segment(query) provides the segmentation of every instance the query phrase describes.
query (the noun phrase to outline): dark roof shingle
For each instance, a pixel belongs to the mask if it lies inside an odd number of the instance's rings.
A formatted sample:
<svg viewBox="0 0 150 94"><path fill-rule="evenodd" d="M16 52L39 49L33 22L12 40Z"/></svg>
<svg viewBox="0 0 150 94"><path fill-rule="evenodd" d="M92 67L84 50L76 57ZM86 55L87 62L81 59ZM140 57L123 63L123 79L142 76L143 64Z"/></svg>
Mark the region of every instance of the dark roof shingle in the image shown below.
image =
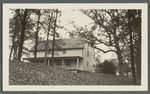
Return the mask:
<svg viewBox="0 0 150 94"><path fill-rule="evenodd" d="M87 44L87 41L85 39L81 38L67 38L65 39L57 39L55 40L55 44L54 48L57 49L71 49L84 48L85 44ZM37 48L38 52L40 50L45 50L46 46L46 41L39 41ZM52 40L49 40L48 43L48 50L52 50ZM35 50L35 46L33 47L32 47L30 51L34 51Z"/></svg>

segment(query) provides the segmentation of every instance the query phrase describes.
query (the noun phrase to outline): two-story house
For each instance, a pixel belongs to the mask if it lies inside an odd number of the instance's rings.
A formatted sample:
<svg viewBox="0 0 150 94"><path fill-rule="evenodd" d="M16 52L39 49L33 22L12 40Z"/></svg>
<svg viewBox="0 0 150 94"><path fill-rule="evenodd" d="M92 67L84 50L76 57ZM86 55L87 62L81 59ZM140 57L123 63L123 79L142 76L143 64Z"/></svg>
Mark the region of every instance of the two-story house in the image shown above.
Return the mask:
<svg viewBox="0 0 150 94"><path fill-rule="evenodd" d="M70 69L81 70L93 72L94 71L93 64L95 64L95 59L94 49L88 43L85 39L81 38L68 38L66 39L61 40L57 40L55 41L54 54L54 61L53 66L57 67L61 67L66 69ZM44 63L45 50L46 46L46 41L41 41L38 43L37 50L37 63ZM48 42L47 51L47 65L51 65L52 53L52 41L50 41ZM29 54L30 54L29 58L24 58L24 60L28 60L32 62L34 61L34 52L35 47L34 47L30 50Z"/></svg>

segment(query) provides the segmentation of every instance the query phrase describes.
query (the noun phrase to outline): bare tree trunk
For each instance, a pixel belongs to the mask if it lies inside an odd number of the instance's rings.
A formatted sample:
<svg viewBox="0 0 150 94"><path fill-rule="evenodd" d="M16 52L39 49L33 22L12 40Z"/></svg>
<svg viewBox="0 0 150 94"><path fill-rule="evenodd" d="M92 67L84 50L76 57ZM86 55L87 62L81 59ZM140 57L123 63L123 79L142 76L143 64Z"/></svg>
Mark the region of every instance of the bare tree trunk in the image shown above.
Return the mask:
<svg viewBox="0 0 150 94"><path fill-rule="evenodd" d="M119 62L119 73L120 75L124 75L123 62L123 58L121 54L120 48L117 49L117 54Z"/></svg>
<svg viewBox="0 0 150 94"><path fill-rule="evenodd" d="M20 43L20 36L19 32L21 31L17 32L17 41L15 41L14 52L14 56L13 60L17 59L18 57L19 43L20 45L19 41Z"/></svg>
<svg viewBox="0 0 150 94"><path fill-rule="evenodd" d="M46 43L45 52L44 64L47 65L46 63L47 59L47 49L49 36L49 30L47 33L47 39Z"/></svg>
<svg viewBox="0 0 150 94"><path fill-rule="evenodd" d="M129 30L130 42L130 50L131 58L131 62L132 76L132 81L135 86L136 83L135 70L134 57L134 53L133 44L132 31L131 24L132 26L130 19L131 21L132 15L131 16L132 12L132 11L129 10L128 12L129 14L128 13L129 21L128 26Z"/></svg>
<svg viewBox="0 0 150 94"><path fill-rule="evenodd" d="M129 77L128 71L127 73L127 77Z"/></svg>
<svg viewBox="0 0 150 94"><path fill-rule="evenodd" d="M35 46L34 59L34 63L36 63L37 51L38 39L38 32L36 32L36 37Z"/></svg>
<svg viewBox="0 0 150 94"><path fill-rule="evenodd" d="M140 81L141 84L141 47L139 46L136 54L137 55L136 64L137 76L137 80ZM138 44L140 45L142 44Z"/></svg>
<svg viewBox="0 0 150 94"><path fill-rule="evenodd" d="M36 34L35 38L36 36L35 40L36 38L35 43L35 47L34 60L35 64L36 62L37 55L37 51L38 39L39 27L40 15L40 9L38 12L38 18L36 31L35 36Z"/></svg>
<svg viewBox="0 0 150 94"><path fill-rule="evenodd" d="M133 84L136 84L135 71L134 56L133 51L135 50L133 50L132 37L132 31L130 29L130 50L131 58L131 62L132 74L132 78Z"/></svg>
<svg viewBox="0 0 150 94"><path fill-rule="evenodd" d="M14 48L15 42L14 41L16 37L17 30L18 20L18 16L16 16L15 19L15 28L12 41L12 45L10 53L9 60L11 60L12 53Z"/></svg>
<svg viewBox="0 0 150 94"><path fill-rule="evenodd" d="M47 59L47 48L48 44L49 34L51 25L52 21L51 23L52 19L52 14L48 25L47 38L46 44L45 51L44 64L47 65L46 63Z"/></svg>
<svg viewBox="0 0 150 94"><path fill-rule="evenodd" d="M14 46L14 50L13 57L14 55L13 60L17 59L17 52L18 46Z"/></svg>
<svg viewBox="0 0 150 94"><path fill-rule="evenodd" d="M14 44L13 42L11 49L9 57L9 60L11 60L11 56L13 51L14 45ZM13 37L14 37L14 36L13 35Z"/></svg>
<svg viewBox="0 0 150 94"><path fill-rule="evenodd" d="M137 36L139 37L138 42L137 53L135 53L136 55L136 59L135 62L136 60L136 64L137 76L137 80L139 80L141 84L141 33Z"/></svg>
<svg viewBox="0 0 150 94"><path fill-rule="evenodd" d="M118 57L119 63L119 73L120 75L124 75L123 64L123 58L121 52L120 46L119 45L118 38L115 31L117 30L115 28L113 32L113 34L115 43L115 47L117 51L118 52L116 52Z"/></svg>
<svg viewBox="0 0 150 94"><path fill-rule="evenodd" d="M46 66L47 53L48 40L49 36L50 29L52 29L53 17L53 12L50 13L52 14L48 17L50 17L48 27L47 35L47 39L45 51L45 55L44 62Z"/></svg>
<svg viewBox="0 0 150 94"><path fill-rule="evenodd" d="M52 52L52 65L53 67L54 57L54 47L55 43L54 45L55 41L55 38L56 26L57 19L58 9L56 9L56 16L54 26L53 39Z"/></svg>
<svg viewBox="0 0 150 94"><path fill-rule="evenodd" d="M24 40L25 32L26 23L27 15L28 11L27 13L27 9L25 9L24 14L24 16L22 22L21 35L19 45L19 49L18 56L18 60L21 60L22 53Z"/></svg>

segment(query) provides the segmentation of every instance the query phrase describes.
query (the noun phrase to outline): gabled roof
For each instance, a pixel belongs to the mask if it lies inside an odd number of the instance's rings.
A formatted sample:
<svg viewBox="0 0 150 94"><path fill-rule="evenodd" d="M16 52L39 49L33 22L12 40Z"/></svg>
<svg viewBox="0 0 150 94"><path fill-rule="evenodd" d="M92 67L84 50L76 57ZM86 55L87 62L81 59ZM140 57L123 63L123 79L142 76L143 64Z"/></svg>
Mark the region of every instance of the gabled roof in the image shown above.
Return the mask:
<svg viewBox="0 0 150 94"><path fill-rule="evenodd" d="M65 39L57 39L55 40L55 44L54 49L59 49L57 50L62 49L77 49L82 48L83 49L85 45L86 43L87 45L87 41L85 39L81 38L67 38ZM38 52L39 51L45 50L46 46L46 41L39 41L37 48ZM48 50L52 50L52 40L49 40L48 43L48 47L47 48ZM32 47L30 51L34 51L35 50L35 46L33 47Z"/></svg>

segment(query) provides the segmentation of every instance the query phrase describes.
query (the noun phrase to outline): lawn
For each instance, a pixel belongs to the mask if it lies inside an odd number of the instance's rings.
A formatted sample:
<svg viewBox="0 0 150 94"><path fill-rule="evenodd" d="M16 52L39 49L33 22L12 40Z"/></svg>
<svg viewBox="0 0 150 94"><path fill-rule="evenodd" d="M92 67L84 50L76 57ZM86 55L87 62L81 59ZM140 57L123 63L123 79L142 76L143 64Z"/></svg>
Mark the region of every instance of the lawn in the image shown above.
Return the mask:
<svg viewBox="0 0 150 94"><path fill-rule="evenodd" d="M9 66L9 84L12 85L131 85L131 78L124 77L113 75L100 73L96 73L84 72L76 73L68 71L64 69L54 67L46 66L41 64L29 63L25 63L17 61L10 61Z"/></svg>

